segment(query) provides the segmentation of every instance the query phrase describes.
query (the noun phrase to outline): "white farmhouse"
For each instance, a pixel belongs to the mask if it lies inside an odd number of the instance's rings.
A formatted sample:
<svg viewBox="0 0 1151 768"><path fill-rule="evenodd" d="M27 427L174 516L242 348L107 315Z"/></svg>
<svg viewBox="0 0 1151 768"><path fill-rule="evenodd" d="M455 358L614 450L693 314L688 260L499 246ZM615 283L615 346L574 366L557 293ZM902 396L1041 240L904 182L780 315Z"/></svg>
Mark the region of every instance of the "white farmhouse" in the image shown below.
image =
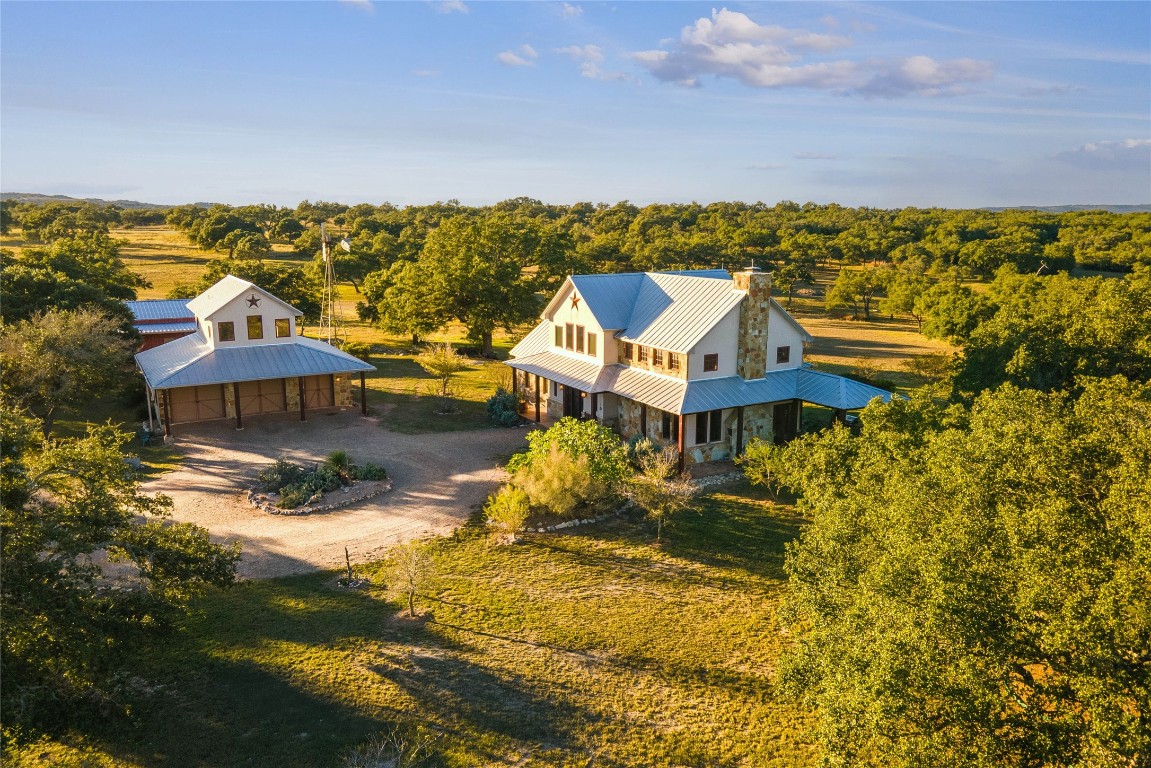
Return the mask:
<svg viewBox="0 0 1151 768"><path fill-rule="evenodd" d="M803 402L826 406L840 413L864 407L873 398L891 399L892 393L836 375L815 371L803 363L804 344L814 340L770 295L770 275L753 268L732 275L723 270L569 276L544 311L540 322L511 352L516 387L540 420L542 408L551 417L593 418L616 429L625 439L641 434L659 443L677 445L683 465L737 457L754 436L782 442L798 434Z"/></svg>
<svg viewBox="0 0 1151 768"><path fill-rule="evenodd" d="M203 293L185 304L189 318L181 318L183 336L137 353L135 359L146 380L150 421L154 410L170 436L173 424L214 419L233 419L240 429L243 417L264 413L297 412L303 421L308 410L352 406L351 375L359 372L361 411L366 407L364 372L376 369L371 365L324 342L301 336L300 311L250 282L229 274ZM172 315L171 302L136 301L129 305L145 328L151 315Z"/></svg>

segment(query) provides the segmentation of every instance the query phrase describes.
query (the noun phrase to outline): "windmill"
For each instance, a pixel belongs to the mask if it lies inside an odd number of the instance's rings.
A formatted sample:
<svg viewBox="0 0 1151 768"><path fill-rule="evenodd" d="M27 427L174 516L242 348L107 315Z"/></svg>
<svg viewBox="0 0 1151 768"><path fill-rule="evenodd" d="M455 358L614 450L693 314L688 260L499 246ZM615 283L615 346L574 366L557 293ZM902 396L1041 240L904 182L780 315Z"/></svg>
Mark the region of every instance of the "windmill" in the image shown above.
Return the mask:
<svg viewBox="0 0 1151 768"><path fill-rule="evenodd" d="M325 224L321 222L321 230L322 252L324 267L324 284L319 329L319 336L332 345L334 339L338 340L339 333L337 327L339 311L337 293L334 274L334 259L331 254L330 243L330 238L325 228ZM339 241L339 246L347 252L351 253L351 245L349 240L345 237Z"/></svg>

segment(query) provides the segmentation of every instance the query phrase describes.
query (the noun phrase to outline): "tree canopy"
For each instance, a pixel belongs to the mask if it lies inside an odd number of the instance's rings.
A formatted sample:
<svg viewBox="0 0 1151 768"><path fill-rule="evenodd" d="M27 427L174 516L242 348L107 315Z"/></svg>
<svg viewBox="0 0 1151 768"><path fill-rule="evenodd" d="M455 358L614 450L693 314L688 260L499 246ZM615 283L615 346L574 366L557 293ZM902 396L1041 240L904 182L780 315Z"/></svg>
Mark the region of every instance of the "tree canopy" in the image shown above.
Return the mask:
<svg viewBox="0 0 1151 768"><path fill-rule="evenodd" d="M44 435L50 435L54 422L62 411L77 411L94 398L123 386L126 371L135 347L135 336L125 334L116 320L92 309L52 310L15 324L0 326L0 351L5 362L4 374L0 381L0 396L4 401L28 410L39 419Z"/></svg>
<svg viewBox="0 0 1151 768"><path fill-rule="evenodd" d="M755 453L759 473L803 494L798 505L813 521L789 551L787 565L791 583L788 627L796 642L783 658L778 678L783 689L819 712L821 739L831 765L934 766L1035 766L1142 765L1151 754L1151 396L1151 386L1118 378L1081 380L1081 397L1004 386L979 396L972 407L942 406L925 397L867 408L860 438L840 427Z"/></svg>
<svg viewBox="0 0 1151 768"><path fill-rule="evenodd" d="M43 727L81 703L122 705L131 680L127 675L134 653L146 652L147 646L171 628L191 598L208 585L226 586L233 582L240 547L212 545L206 531L186 523L168 524L169 498L139 493L136 473L125 463L119 447L128 436L109 426L91 426L86 437L52 440L38 438L35 421L0 403L0 492L4 498L0 527L4 578L0 584L4 621L0 669L4 682L2 697L6 726L21 724Z"/></svg>

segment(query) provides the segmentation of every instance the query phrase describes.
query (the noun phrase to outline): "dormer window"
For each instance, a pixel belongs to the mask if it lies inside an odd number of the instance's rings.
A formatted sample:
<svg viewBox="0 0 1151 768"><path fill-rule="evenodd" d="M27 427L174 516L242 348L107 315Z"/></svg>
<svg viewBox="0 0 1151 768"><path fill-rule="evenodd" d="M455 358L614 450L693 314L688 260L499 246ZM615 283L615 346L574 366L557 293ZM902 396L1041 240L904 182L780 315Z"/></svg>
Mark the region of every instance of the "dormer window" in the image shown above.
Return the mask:
<svg viewBox="0 0 1151 768"><path fill-rule="evenodd" d="M235 341L235 336L234 323L230 321L224 321L220 322L217 322L217 334L220 341Z"/></svg>
<svg viewBox="0 0 1151 768"><path fill-rule="evenodd" d="M639 362L644 363L648 361L648 348L644 346L640 345L638 348L638 358Z"/></svg>
<svg viewBox="0 0 1151 768"><path fill-rule="evenodd" d="M286 318L279 318L275 320L276 332L276 338L285 338L290 337L291 333L290 326L290 320Z"/></svg>
<svg viewBox="0 0 1151 768"><path fill-rule="evenodd" d="M652 360L653 366L662 367L663 363L663 351L659 349L652 349Z"/></svg>
<svg viewBox="0 0 1151 768"><path fill-rule="evenodd" d="M625 342L623 346L624 350L624 358L629 361L633 359L633 345L629 342Z"/></svg>
<svg viewBox="0 0 1151 768"><path fill-rule="evenodd" d="M263 338L263 327L261 315L247 316L247 336L249 340L258 340Z"/></svg>
<svg viewBox="0 0 1151 768"><path fill-rule="evenodd" d="M680 366L679 365L679 355L676 353L668 353L668 369L672 371L678 371Z"/></svg>

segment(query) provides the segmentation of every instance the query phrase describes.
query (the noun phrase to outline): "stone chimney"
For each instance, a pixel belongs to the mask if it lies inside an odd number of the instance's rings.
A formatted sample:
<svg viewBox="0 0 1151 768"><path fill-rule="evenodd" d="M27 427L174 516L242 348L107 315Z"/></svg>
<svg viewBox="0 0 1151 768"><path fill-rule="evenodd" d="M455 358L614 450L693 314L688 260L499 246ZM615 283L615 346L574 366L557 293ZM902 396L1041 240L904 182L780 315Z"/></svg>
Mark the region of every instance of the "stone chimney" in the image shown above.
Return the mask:
<svg viewBox="0 0 1151 768"><path fill-rule="evenodd" d="M763 378L766 372L768 351L768 324L769 320L771 276L753 265L733 275L734 288L748 292L740 305L739 328L737 345L737 375L748 380Z"/></svg>

